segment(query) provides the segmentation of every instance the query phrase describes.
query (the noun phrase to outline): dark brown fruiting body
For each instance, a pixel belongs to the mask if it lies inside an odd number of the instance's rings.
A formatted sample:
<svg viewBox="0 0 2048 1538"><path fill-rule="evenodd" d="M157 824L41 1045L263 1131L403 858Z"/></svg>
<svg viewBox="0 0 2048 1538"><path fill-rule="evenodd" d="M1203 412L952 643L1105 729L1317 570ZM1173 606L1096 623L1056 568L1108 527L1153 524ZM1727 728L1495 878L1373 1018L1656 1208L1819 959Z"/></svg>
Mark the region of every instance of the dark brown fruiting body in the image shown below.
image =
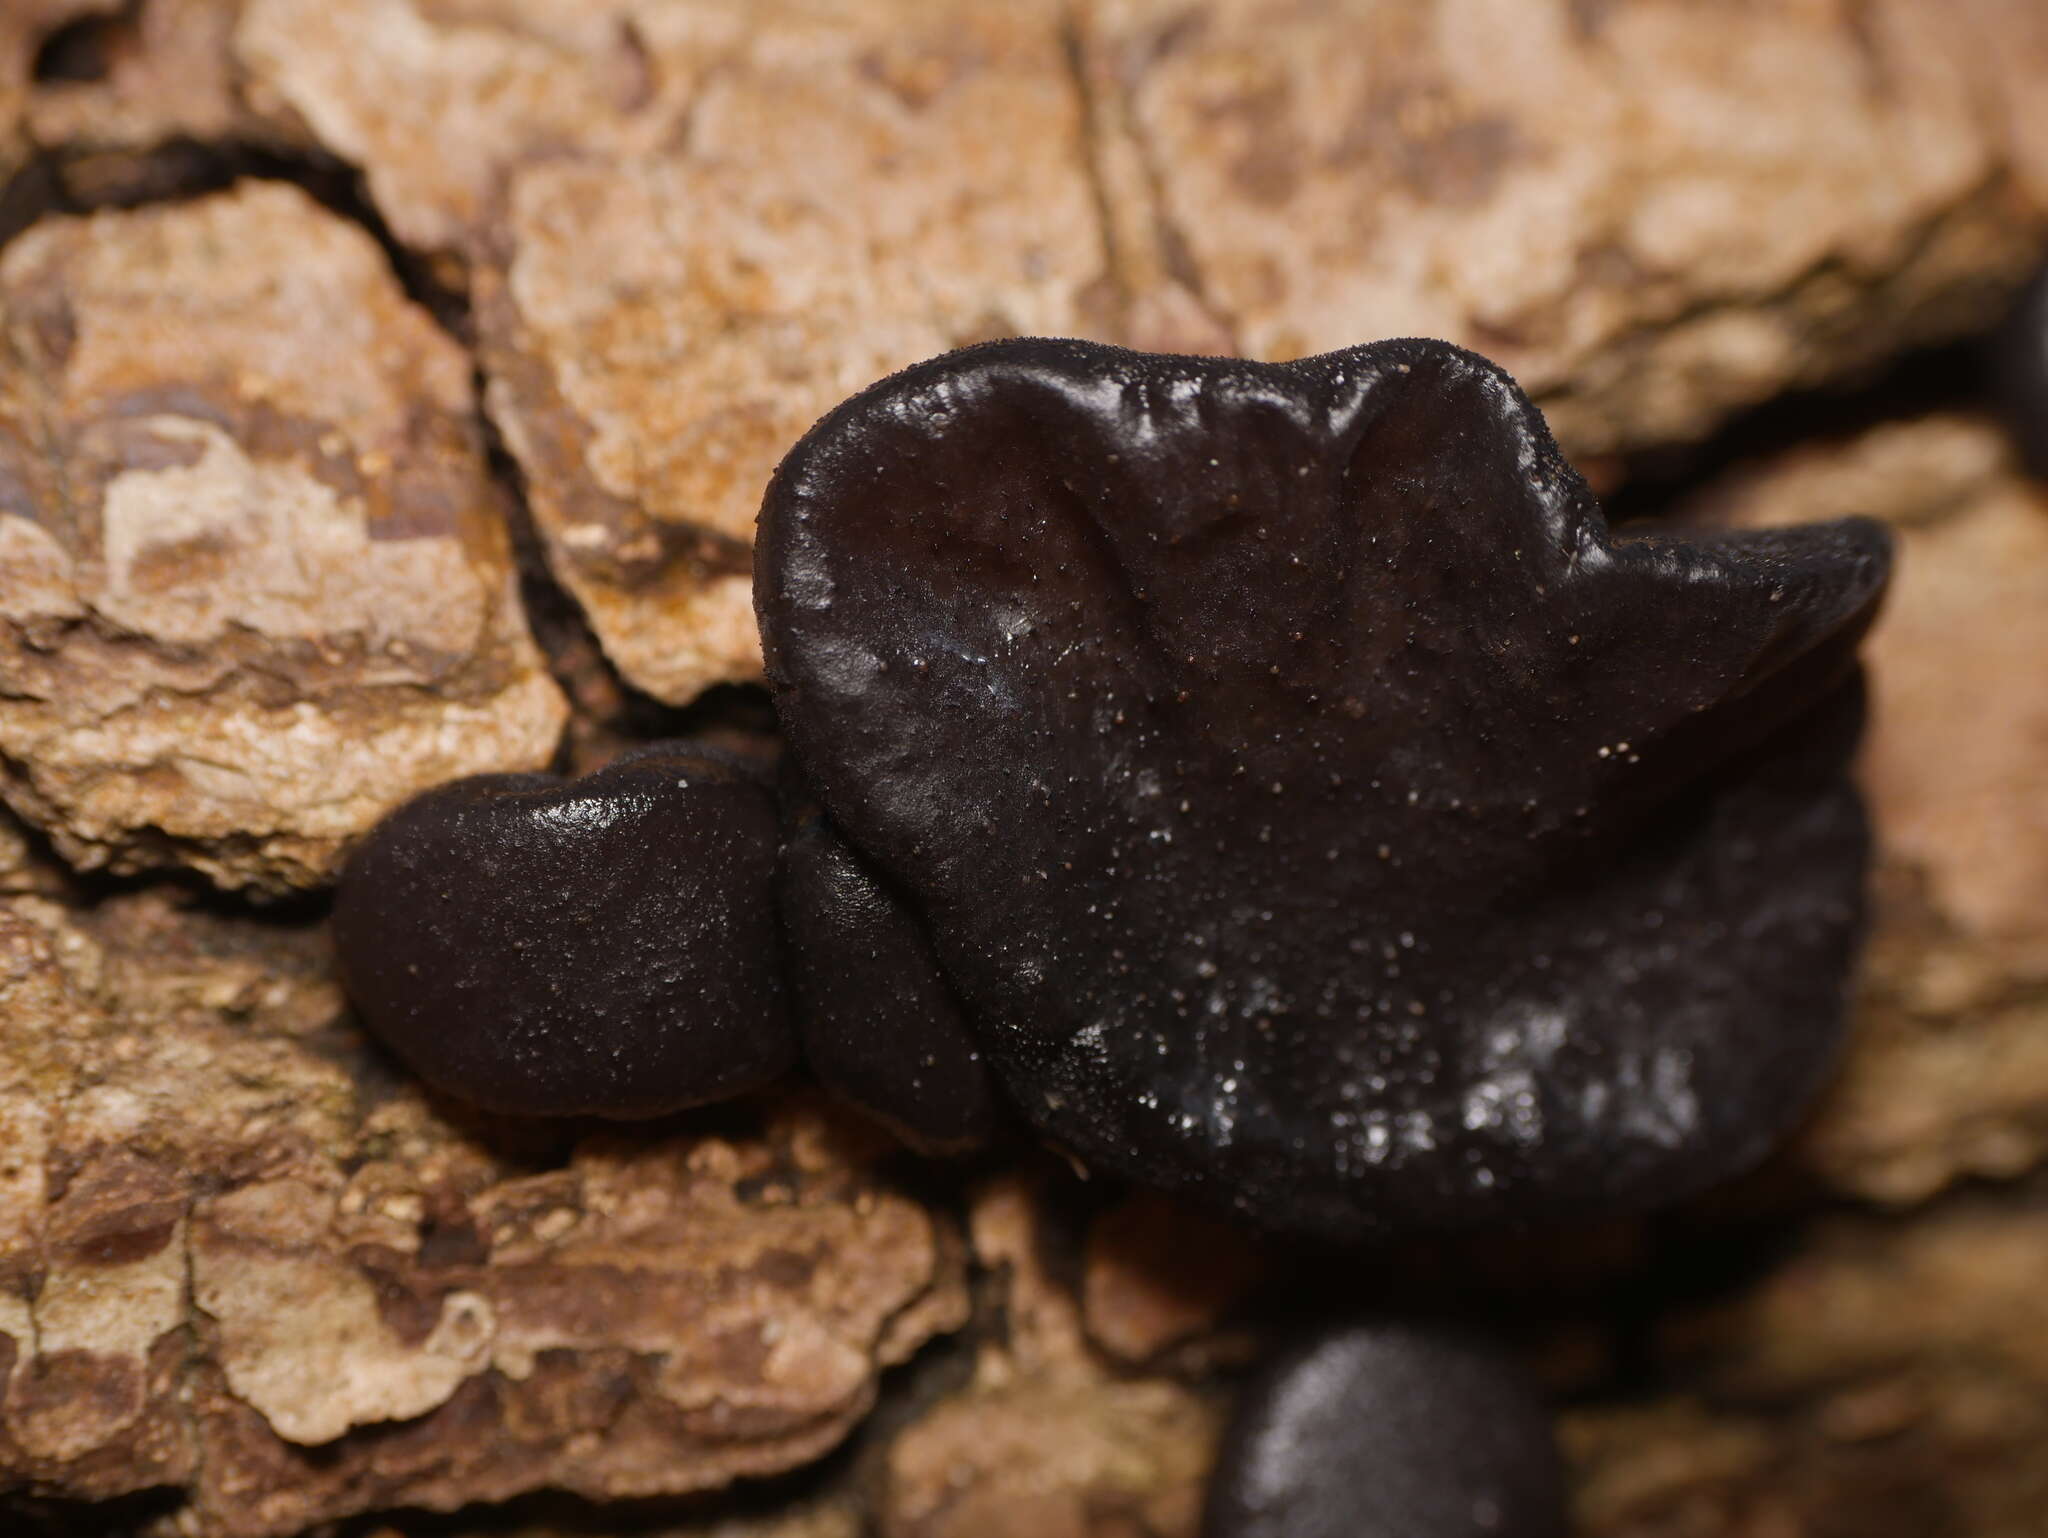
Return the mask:
<svg viewBox="0 0 2048 1538"><path fill-rule="evenodd" d="M1757 1159L1800 1113L1833 1061L1860 907L1866 829L1845 769L1862 711L1854 652L1887 578L1888 539L1864 521L1713 539L1614 536L1514 382L1481 358L1437 342L1384 342L1286 365L1149 356L1079 342L1019 341L970 348L886 379L829 414L783 462L763 506L755 587L771 681L792 751L840 830L919 920L1009 1096L1047 1137L1082 1159L1272 1227L1333 1238L1652 1206Z"/></svg>
<svg viewBox="0 0 2048 1538"><path fill-rule="evenodd" d="M831 826L816 798L792 775L783 785L785 841L779 886L791 1007L806 1064L826 1086L882 1122L920 1153L954 1154L980 1147L994 1137L1004 1120L998 1092L922 931Z"/></svg>
<svg viewBox="0 0 2048 1538"><path fill-rule="evenodd" d="M1201 1538L1562 1538L1566 1531L1564 1481L1547 1413L1512 1365L1471 1337L1424 1323L1357 1324L1323 1333L1271 1358L1242 1391L1212 1477Z"/></svg>
<svg viewBox="0 0 2048 1538"><path fill-rule="evenodd" d="M545 775L489 775L454 782L414 799L382 822L348 863L333 918L346 986L366 1023L430 1085L491 1110L519 1114L645 1117L729 1097L778 1077L793 1065L796 1049L784 1008L773 882L778 836L774 798L753 772L728 755L667 743L633 752L577 781Z"/></svg>

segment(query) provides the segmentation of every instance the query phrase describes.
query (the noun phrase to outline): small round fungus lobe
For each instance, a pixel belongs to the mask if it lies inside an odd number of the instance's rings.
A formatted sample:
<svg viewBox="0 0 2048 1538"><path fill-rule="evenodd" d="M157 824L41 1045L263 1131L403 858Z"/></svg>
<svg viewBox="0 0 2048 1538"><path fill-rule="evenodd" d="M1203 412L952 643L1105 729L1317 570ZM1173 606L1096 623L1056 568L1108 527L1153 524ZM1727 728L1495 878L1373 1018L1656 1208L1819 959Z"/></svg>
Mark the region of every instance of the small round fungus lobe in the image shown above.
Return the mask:
<svg viewBox="0 0 2048 1538"><path fill-rule="evenodd" d="M920 926L834 830L814 794L790 773L783 784L784 845L779 887L791 1011L806 1064L825 1086L880 1121L914 1149L932 1155L958 1154L983 1146L997 1134L1005 1119L997 1089Z"/></svg>
<svg viewBox="0 0 2048 1538"><path fill-rule="evenodd" d="M1271 1227L1348 1241L1392 1231L1635 1209L1667 1201L1753 1162L1791 1125L1832 1066L1861 908L1867 833L1845 769L1861 723L1856 651L1887 581L1887 536L1867 520L1716 537L1613 533L1514 381L1482 358L1438 342L1382 342L1284 365L1154 356L1079 342L1025 340L970 347L879 382L823 418L778 469L762 508L755 592L769 674L792 753L846 840L914 914L1008 1098L1050 1140L1081 1160Z"/></svg>
<svg viewBox="0 0 2048 1538"><path fill-rule="evenodd" d="M514 1114L647 1117L740 1094L788 1071L796 1052L784 1010L773 884L779 834L774 796L753 770L730 756L683 743L641 748L576 781L540 774L475 776L421 794L384 819L349 861L333 921L344 981L365 1023L431 1086L490 1110Z"/></svg>
<svg viewBox="0 0 2048 1538"><path fill-rule="evenodd" d="M1520 1374L1493 1350L1453 1330L1421 1323L1356 1323L1322 1333L1271 1359L1241 1392L1211 1480L1201 1538L1562 1538L1567 1529L1562 1469L1548 1415Z"/></svg>

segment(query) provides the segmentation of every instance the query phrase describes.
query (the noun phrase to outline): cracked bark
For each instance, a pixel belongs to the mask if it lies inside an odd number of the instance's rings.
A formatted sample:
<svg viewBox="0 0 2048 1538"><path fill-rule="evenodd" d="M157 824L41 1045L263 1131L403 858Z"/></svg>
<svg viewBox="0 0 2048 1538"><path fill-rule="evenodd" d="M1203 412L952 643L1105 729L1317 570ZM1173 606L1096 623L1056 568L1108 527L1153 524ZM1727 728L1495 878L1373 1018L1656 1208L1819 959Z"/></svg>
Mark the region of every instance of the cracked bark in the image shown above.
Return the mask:
<svg viewBox="0 0 2048 1538"><path fill-rule="evenodd" d="M822 21L792 9L754 8L745 26L710 43L648 35L663 72L690 79L688 143L625 160L593 153L509 169L502 215L488 227L477 283L490 408L523 470L556 575L581 601L609 655L632 684L669 703L683 704L710 683L756 676L748 545L760 488L789 441L858 384L937 351L991 335L1094 330L1103 256L1082 155L1083 115L1051 0L994 11L971 5L896 5ZM865 184L876 196L846 201L834 189Z"/></svg>
<svg viewBox="0 0 2048 1538"><path fill-rule="evenodd" d="M0 812L0 1489L0 1523L34 1495L93 1502L149 1491L160 1532L258 1538L369 1510L495 1500L546 1487L606 1497L692 1490L815 1461L863 1419L884 1367L967 1317L943 1177L909 1188L863 1132L797 1094L625 1135L491 1125L418 1095L347 1023L308 908L254 918L187 892L84 881L62 865L182 865L260 892L318 885L378 805L460 768L543 760L563 707L525 630L475 399L488 392L556 565L633 682L676 701L751 670L745 527L765 468L818 409L899 361L998 330L1069 330L1163 348L1304 352L1384 331L1435 330L1494 351L1536 387L1576 451L1648 448L1705 432L1730 412L1978 323L2039 251L2048 199L2045 20L2022 1L1757 7L1755 59L1721 16L1666 0L1300 8L1267 0L769 7L620 0L566 10L506 0L143 0L132 48L102 81L31 82L37 40L97 0L41 0L0 16L0 170L31 153L71 199L181 203L34 229L0 255L0 765L32 828ZM1887 855L1853 1058L1835 1096L1773 1171L1672 1227L1577 1240L1569 1254L1493 1253L1500 1290L1543 1315L1538 1364L1578 1397L1566 1424L1588 1534L2012 1535L2038 1513L2043 1390L2022 1279L2039 1271L2036 1172L2048 1152L2038 801L2044 504L1981 422L1942 416L1741 472L1707 491L1688 517L1768 521L1874 510L1903 530L1906 577L1875 644L1882 710L1870 768ZM1220 1383L1302 1274L1188 1276L1184 1229L1031 1179L998 1179L974 1207L981 1297L965 1378L883 1415L857 1468L728 1527L621 1513L620 1532L814 1535L1190 1534ZM571 636L557 651L586 764L660 714ZM233 528L236 618L195 640L213 568L149 560L174 502ZM366 534L324 572L351 598L313 630L268 628L308 531L352 529L354 498ZM385 712L425 725L336 801L329 758L290 735L302 710L344 735ZM164 490L122 566L106 559L107 486L132 475ZM1096 1220L1075 1275L1053 1274L1033 1237L1066 1204ZM239 264L152 268L151 243L210 226ZM393 676L354 647L368 616L420 641L417 674ZM271 325L222 317L323 271L333 286ZM274 184L187 206L184 195L249 166L315 188L328 207ZM395 548L470 574L441 588L375 564ZM1462 1285L1471 1259L1414 1256L1387 1265ZM1519 80L1485 67L1480 41L1535 50ZM149 355L142 324L198 314L179 346ZM1717 1284L1757 1222L1781 1249ZM512 724L482 748L458 709L480 702ZM110 350L82 372L64 327L82 320ZM183 714L153 739L136 717L167 702ZM366 198L336 190L342 161L363 166Z"/></svg>
<svg viewBox="0 0 2048 1538"><path fill-rule="evenodd" d="M530 641L513 587L510 553L476 431L466 355L401 296L373 243L293 189L273 182L161 209L44 223L0 257L0 319L7 350L0 399L0 794L82 868L190 864L224 885L274 890L325 883L348 842L406 795L459 773L542 767L552 753L565 710Z"/></svg>
<svg viewBox="0 0 2048 1538"><path fill-rule="evenodd" d="M145 891L75 914L37 898L0 902L0 1116L7 1133L0 1177L0 1464L13 1484L95 1501L166 1485L183 1492L179 1530L255 1538L382 1506L452 1507L547 1485L614 1498L700 1490L816 1459L860 1421L881 1371L963 1317L958 1242L876 1168L882 1141L797 1097L655 1135L503 1128L459 1116L396 1081L339 1012L321 927L216 916L175 895Z"/></svg>
<svg viewBox="0 0 2048 1538"><path fill-rule="evenodd" d="M511 7L468 7L462 27L402 0L347 7L255 0L236 43L252 74L365 169L399 237L460 258L479 281L491 406L526 471L553 561L629 682L670 703L756 670L741 577L715 555L741 556L761 477L798 430L847 389L946 345L1009 331L1084 333L1159 349L1293 356L1389 334L1438 334L1491 352L1529 384L1574 452L1624 452L1689 437L1784 389L1840 378L1910 345L1981 325L2015 288L2048 230L2048 117L2025 82L2048 54L2048 27L2019 0L1973 0L1942 24L1906 0L1883 0L1859 20L1818 9L1761 12L1745 30L1669 2L1606 8L1596 27L1559 0L1491 14L1475 2L1302 10L1275 0L1045 0L1006 9L883 5L819 18L786 8L684 8L615 0L553 34L519 29ZM641 38L635 91L614 89L619 21ZM494 61L474 78L452 64L458 37Z"/></svg>

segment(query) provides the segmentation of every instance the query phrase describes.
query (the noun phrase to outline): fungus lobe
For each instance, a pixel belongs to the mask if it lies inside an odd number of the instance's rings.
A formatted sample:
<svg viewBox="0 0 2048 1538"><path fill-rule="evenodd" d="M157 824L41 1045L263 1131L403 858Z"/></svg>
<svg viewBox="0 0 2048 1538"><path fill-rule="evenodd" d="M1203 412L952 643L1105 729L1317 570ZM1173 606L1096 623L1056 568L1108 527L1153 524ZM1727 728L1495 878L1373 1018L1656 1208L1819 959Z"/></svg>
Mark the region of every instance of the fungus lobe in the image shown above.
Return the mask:
<svg viewBox="0 0 2048 1538"><path fill-rule="evenodd" d="M1416 1322L1354 1324L1325 1331L1271 1358L1240 1393L1213 1475L1204 1514L1202 1538L1562 1538L1566 1530L1563 1471L1547 1413L1513 1366L1483 1344L1452 1329Z"/></svg>
<svg viewBox="0 0 2048 1538"><path fill-rule="evenodd" d="M345 983L366 1023L429 1084L491 1110L520 1114L644 1117L729 1097L779 1076L794 1063L794 1040L784 1012L773 883L779 831L773 794L750 767L723 753L672 743L637 750L576 781L543 774L489 775L454 781L414 799L383 820L349 861L333 920Z"/></svg>
<svg viewBox="0 0 2048 1538"><path fill-rule="evenodd" d="M1862 710L1855 654L1889 567L1885 535L1866 521L1700 539L1612 533L1514 381L1483 359L1438 342L1386 342L1283 365L1145 355L1079 342L1025 340L970 347L879 382L823 418L779 468L762 508L755 591L770 679L791 749L839 829L921 923L991 1065L1022 1113L1076 1157L1278 1228L1333 1236L1651 1205L1756 1159L1805 1105L1831 1061L1860 908L1866 829L1844 771Z"/></svg>
<svg viewBox="0 0 2048 1538"><path fill-rule="evenodd" d="M783 776L784 842L779 890L791 1008L806 1064L822 1083L882 1122L907 1143L928 1155L966 1152L989 1142L1003 1122L998 1092L921 929L831 825L816 797L792 774Z"/></svg>

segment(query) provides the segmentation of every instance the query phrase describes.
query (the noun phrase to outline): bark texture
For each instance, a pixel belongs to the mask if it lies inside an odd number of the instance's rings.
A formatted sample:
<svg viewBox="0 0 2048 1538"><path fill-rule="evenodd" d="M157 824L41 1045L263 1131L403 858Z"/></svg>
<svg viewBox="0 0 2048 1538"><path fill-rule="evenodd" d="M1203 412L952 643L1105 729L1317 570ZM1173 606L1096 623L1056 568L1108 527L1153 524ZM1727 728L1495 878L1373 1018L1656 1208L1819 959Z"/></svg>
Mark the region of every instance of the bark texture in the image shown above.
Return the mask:
<svg viewBox="0 0 2048 1538"><path fill-rule="evenodd" d="M1192 1538L1199 1521L1202 1487L1221 1420L1219 1400L1168 1377L1121 1377L1091 1348L1084 1333L1081 1300L1046 1270L1042 1183L1008 1176L977 1193L970 1226L976 1258L996 1278L999 1336L979 1351L970 1383L900 1433L889 1446L877 1504L880 1526L888 1538Z"/></svg>
<svg viewBox="0 0 2048 1538"><path fill-rule="evenodd" d="M1998 429L1983 419L1943 414L1880 426L1846 443L1799 450L1702 495L1695 513L1704 520L1756 526L1839 516L1853 509L1892 522L1900 545L1898 578L1868 646L1874 718L1862 765L1885 859L1878 880L1878 920L1866 958L1856 1048L1837 1086L1794 1152L1832 1188L1890 1206L1922 1201L1965 1179L2023 1175L2048 1157L2048 799L2041 791L2048 763L2048 599L2048 490L2020 474Z"/></svg>
<svg viewBox="0 0 2048 1538"><path fill-rule="evenodd" d="M185 204L41 223L0 256L0 792L81 868L191 864L224 886L281 889L331 881L342 849L401 799L455 775L545 765L567 713L521 615L498 490L485 473L465 354L402 295L374 242L291 187L273 182Z"/></svg>
<svg viewBox="0 0 2048 1538"><path fill-rule="evenodd" d="M1683 0L1207 0L1025 0L1016 4L703 0L346 0L200 0L188 26L151 25L171 0L149 0L106 82L28 102L22 132L77 146L142 145L209 123L246 141L315 145L362 169L370 198L398 238L456 284L474 279L492 407L519 457L554 567L631 683L672 704L759 668L745 606L747 539L763 476L796 433L849 389L934 351L991 335L1057 331L1174 350L1291 357L1385 335L1434 334L1486 350L1528 384L1574 452L1616 451L1703 434L1731 412L1984 322L2029 267L2048 213L2048 22L2030 0L1788 0L1745 7L1740 24Z"/></svg>
<svg viewBox="0 0 2048 1538"><path fill-rule="evenodd" d="M960 1245L947 1226L876 1172L882 1139L796 1098L665 1131L597 1132L488 1125L422 1098L342 1018L322 927L220 915L156 890L73 911L33 896L0 901L0 1475L14 1488L95 1501L168 1485L182 1492L178 1531L260 1538L372 1508L458 1506L549 1486L601 1498L699 1490L813 1460L837 1444L869 1408L879 1371L965 1317Z"/></svg>
<svg viewBox="0 0 2048 1538"><path fill-rule="evenodd" d="M1965 401L1729 467L1667 511L1705 526L1875 514L1899 533L1899 585L1869 646L1876 715L1864 767L1882 850L1851 1054L1828 1100L1769 1170L1678 1215L1584 1233L1332 1261L1248 1241L1146 1196L1098 1190L1022 1147L965 1169L916 1163L800 1086L649 1127L515 1126L427 1096L357 1030L333 979L321 895L353 841L398 799L460 773L601 760L681 724L752 741L762 710L707 686L754 677L750 524L771 466L818 413L881 373L960 342L1030 331L1281 358L1402 332L1448 335L1510 366L1590 470L1619 486L1635 453L1700 439L1739 413L1983 326L2048 245L2048 13L2034 0L764 0L0 0L0 1530L277 1538L366 1512L362 1537L1189 1538L1235 1370L1309 1308L1440 1302L1503 1322L1562 1400L1581 1532L1607 1538L2035 1538L2048 1502L2048 797L2048 496ZM483 1507L460 1520L406 1515L555 1491L604 1505Z"/></svg>

